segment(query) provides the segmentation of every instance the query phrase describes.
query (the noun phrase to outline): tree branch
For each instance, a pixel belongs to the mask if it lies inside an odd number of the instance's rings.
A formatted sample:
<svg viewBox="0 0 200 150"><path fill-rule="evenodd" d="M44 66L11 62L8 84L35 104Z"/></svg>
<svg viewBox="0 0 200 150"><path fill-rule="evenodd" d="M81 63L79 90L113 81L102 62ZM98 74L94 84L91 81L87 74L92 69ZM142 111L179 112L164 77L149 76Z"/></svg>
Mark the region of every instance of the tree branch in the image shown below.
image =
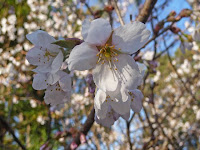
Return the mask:
<svg viewBox="0 0 200 150"><path fill-rule="evenodd" d="M88 135L87 134L91 128L94 122L94 119L95 111L93 107L86 121L80 130L77 134L73 141L74 142L78 145L82 144L80 142L80 136L82 132L84 135ZM68 147L64 150L70 150L70 145L68 145Z"/></svg>
<svg viewBox="0 0 200 150"><path fill-rule="evenodd" d="M16 136L13 130L8 123L4 120L2 116L0 116L0 122L9 133L13 136L14 140L14 142L15 140L17 144L24 150L26 150L25 146L24 146Z"/></svg>
<svg viewBox="0 0 200 150"><path fill-rule="evenodd" d="M146 0L143 7L140 12L137 18L136 19L136 20L141 22L146 23L150 14L151 14L152 10L154 7L157 1L158 0Z"/></svg>

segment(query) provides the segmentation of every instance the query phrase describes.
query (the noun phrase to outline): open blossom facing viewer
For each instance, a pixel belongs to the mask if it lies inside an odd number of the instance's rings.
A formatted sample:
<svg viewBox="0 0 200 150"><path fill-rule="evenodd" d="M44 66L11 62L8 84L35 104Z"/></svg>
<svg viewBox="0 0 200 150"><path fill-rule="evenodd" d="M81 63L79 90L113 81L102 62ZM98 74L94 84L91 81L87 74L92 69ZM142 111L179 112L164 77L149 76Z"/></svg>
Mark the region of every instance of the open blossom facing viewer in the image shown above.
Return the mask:
<svg viewBox="0 0 200 150"><path fill-rule="evenodd" d="M112 32L111 26L107 20L101 18L92 21L86 20L83 22L82 29L82 35L85 42L75 47L72 51L69 57L68 61L70 70L84 70L93 69L93 75L94 81L97 87L107 93L112 97L112 94L117 88L119 85L123 89L131 90L136 88L140 85L142 77L140 73L137 65L129 54L135 53L138 50L146 43L150 35L150 31L146 29L145 25L143 23L136 21L119 27ZM127 101L127 98L122 100Z"/></svg>
<svg viewBox="0 0 200 150"><path fill-rule="evenodd" d="M84 20L82 27L82 35L85 42L73 48L68 60L69 68L71 70L84 70L93 69L93 75L94 81L98 89L95 96L95 108L96 122L106 126L111 126L120 116L126 119L129 118L130 108L132 108L135 112L139 112L142 107L142 103L143 95L140 91L136 89L141 83L143 75L141 70L139 70L138 66L134 60L130 55L134 53L140 49L148 40L150 35L150 31L146 29L145 25L143 23L136 21L120 27L112 31L111 27L108 21L104 19L100 18L92 21Z"/></svg>

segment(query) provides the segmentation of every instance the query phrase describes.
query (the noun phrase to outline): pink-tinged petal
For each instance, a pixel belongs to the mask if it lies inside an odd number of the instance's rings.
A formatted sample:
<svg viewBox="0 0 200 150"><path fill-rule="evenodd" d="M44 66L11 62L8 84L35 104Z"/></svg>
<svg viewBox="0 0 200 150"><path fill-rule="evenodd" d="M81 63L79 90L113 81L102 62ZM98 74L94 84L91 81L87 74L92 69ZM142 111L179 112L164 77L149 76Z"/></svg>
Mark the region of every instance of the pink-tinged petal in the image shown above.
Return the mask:
<svg viewBox="0 0 200 150"><path fill-rule="evenodd" d="M55 84L47 87L47 88L45 92L44 101L45 99L46 104L51 104L51 106L53 106L65 103L66 102L70 101L71 92L64 92L59 85L58 82Z"/></svg>
<svg viewBox="0 0 200 150"><path fill-rule="evenodd" d="M97 116L97 117L102 119L105 118L107 113L109 104L106 102L106 93L99 89L98 90L96 93L94 101L95 113Z"/></svg>
<svg viewBox="0 0 200 150"><path fill-rule="evenodd" d="M121 48L121 51L125 53L131 54L134 53L140 49L148 40L150 36L150 31L147 29L146 28L145 24L142 23L138 21L134 21L134 22L127 24L123 26L121 26L114 30L114 32L112 36L112 44L115 45L116 48Z"/></svg>
<svg viewBox="0 0 200 150"><path fill-rule="evenodd" d="M60 51L53 61L51 67L52 68L51 73L53 73L57 72L60 68L63 62L64 57L62 51Z"/></svg>
<svg viewBox="0 0 200 150"><path fill-rule="evenodd" d="M88 70L94 67L95 67L98 57L96 56L98 52L97 48L94 46L88 44L88 43L85 42L73 48L72 52L70 54L68 61L68 67L70 71L75 70L83 71L84 70Z"/></svg>
<svg viewBox="0 0 200 150"><path fill-rule="evenodd" d="M87 37L90 26L91 22L90 23L89 19L85 19L82 24L82 33L83 39L86 39Z"/></svg>
<svg viewBox="0 0 200 150"><path fill-rule="evenodd" d="M41 90L46 89L48 85L47 82L47 76L48 75L44 74L39 73L39 74L34 75L33 84L32 85L35 90Z"/></svg>
<svg viewBox="0 0 200 150"><path fill-rule="evenodd" d="M100 64L97 64L95 68L93 70L93 79L97 87L99 88L105 92L111 91L115 91L116 90L118 85L118 81L119 81L116 75L113 71L114 70L111 70L108 64L108 63L103 64L99 63Z"/></svg>
<svg viewBox="0 0 200 150"><path fill-rule="evenodd" d="M41 65L46 65L51 63L53 59L52 58L52 57L47 58L46 56L45 58L45 52L39 49L41 48L38 47L34 47L28 51L26 57L26 58L30 64L38 66Z"/></svg>
<svg viewBox="0 0 200 150"><path fill-rule="evenodd" d="M106 19L98 18L100 19L96 19L91 22L87 35L87 39L86 37L85 41L93 45L100 46L100 45L104 45L107 41L110 36L112 31L111 26L109 22L110 21L104 20Z"/></svg>
<svg viewBox="0 0 200 150"><path fill-rule="evenodd" d="M130 90L130 92L132 92L134 97L133 100L132 102L131 100L131 107L134 112L140 112L142 108L142 100L144 97L141 91L137 89L133 90Z"/></svg>
<svg viewBox="0 0 200 150"><path fill-rule="evenodd" d="M132 57L128 55L124 54L119 54L117 58L118 58L118 62L115 63L116 67L117 68L116 73L123 89L129 89L127 90L135 89L140 85L141 85L142 80L142 76L138 67L138 66Z"/></svg>
<svg viewBox="0 0 200 150"><path fill-rule="evenodd" d="M50 44L48 43L52 43L56 41L53 37L46 32L41 30L38 30L30 34L28 34L26 35L27 39L33 44L37 46L40 46L45 47L43 46Z"/></svg>
<svg viewBox="0 0 200 150"><path fill-rule="evenodd" d="M71 78L69 74L65 73L65 75L61 77L59 81L59 85L60 85L62 90L66 92L69 91L71 91Z"/></svg>

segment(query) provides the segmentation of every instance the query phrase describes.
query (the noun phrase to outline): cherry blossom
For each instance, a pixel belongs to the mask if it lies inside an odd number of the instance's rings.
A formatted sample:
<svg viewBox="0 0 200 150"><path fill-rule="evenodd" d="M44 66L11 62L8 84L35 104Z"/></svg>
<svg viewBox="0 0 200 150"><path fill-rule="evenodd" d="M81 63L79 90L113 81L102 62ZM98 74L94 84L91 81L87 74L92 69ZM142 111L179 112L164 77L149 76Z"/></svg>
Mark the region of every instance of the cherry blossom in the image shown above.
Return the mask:
<svg viewBox="0 0 200 150"><path fill-rule="evenodd" d="M71 95L71 79L70 75L62 71L59 71L60 78L56 83L52 85L48 85L46 90L45 93L44 99L46 103L47 104L51 104L51 106L59 106L67 102L69 102Z"/></svg>
<svg viewBox="0 0 200 150"><path fill-rule="evenodd" d="M114 124L114 123L120 116L126 120L128 120L130 115L130 109L131 109L135 112L140 112L140 111L142 108L142 103L143 95L141 91L137 89L131 90L127 92L128 100L124 102L125 101L115 98L113 98L108 95L100 89L99 88L96 94L94 103L96 119L97 123L107 126L110 126Z"/></svg>
<svg viewBox="0 0 200 150"><path fill-rule="evenodd" d="M63 62L63 54L61 50L60 51L60 47L52 43L56 41L54 38L44 31L40 30L38 30L30 34L26 35L27 39L33 44L34 44L34 47L27 52L26 58L29 62L29 63L38 67L34 70L36 70L43 73L56 73L60 68Z"/></svg>
<svg viewBox="0 0 200 150"><path fill-rule="evenodd" d="M101 18L92 21L86 20L83 22L82 29L82 35L85 42L75 47L72 51L69 57L68 64L69 62L69 70L84 70L93 69L93 75L96 86L102 90L110 95L120 86L123 89L136 89L139 84L140 86L142 76L137 65L133 59L129 54L135 53L138 50L146 43L150 35L150 31L146 29L145 25L141 22L135 21L123 26L119 27L112 32L111 26L107 20ZM125 102L128 99L124 99Z"/></svg>

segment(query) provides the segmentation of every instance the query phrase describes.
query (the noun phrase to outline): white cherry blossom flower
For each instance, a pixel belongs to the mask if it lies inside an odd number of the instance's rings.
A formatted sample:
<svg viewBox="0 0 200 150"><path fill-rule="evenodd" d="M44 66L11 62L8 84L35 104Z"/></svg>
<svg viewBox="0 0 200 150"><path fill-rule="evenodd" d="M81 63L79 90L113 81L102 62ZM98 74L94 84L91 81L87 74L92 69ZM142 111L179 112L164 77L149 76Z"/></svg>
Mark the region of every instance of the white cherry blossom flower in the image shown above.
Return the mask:
<svg viewBox="0 0 200 150"><path fill-rule="evenodd" d="M130 117L130 113L124 114L126 115L121 115L115 112L111 107L112 106L109 106L108 111L105 118L101 119L102 118L98 118L97 114L95 117L95 120L97 123L107 127L111 127L115 122L116 121L120 118L118 117L121 117L126 120L128 121L129 117Z"/></svg>
<svg viewBox="0 0 200 150"><path fill-rule="evenodd" d="M116 90L119 85L123 89L136 89L141 82L142 75L141 75L137 65L133 59L129 54L135 53L139 49L146 43L150 35L150 31L146 29L145 25L141 22L135 21L123 26L121 26L113 31L112 32L111 26L107 20L101 18L92 21L84 20L82 27L82 35L85 42L75 47L72 51L69 57L68 64L69 62L69 70L77 70L81 71L91 69L93 69L93 75L96 86L105 92L112 92L109 95Z"/></svg>
<svg viewBox="0 0 200 150"><path fill-rule="evenodd" d="M63 60L63 54L61 50L59 49L60 47L56 45L52 44L52 43L56 41L54 38L44 31L40 30L38 30L30 34L26 35L27 39L35 46L30 50L29 50L26 56L26 58L29 62L31 64L37 66L36 70L44 73L48 73L46 72L52 73L52 74L57 72L60 68L62 64Z"/></svg>
<svg viewBox="0 0 200 150"><path fill-rule="evenodd" d="M59 80L54 84L52 85L48 85L47 90L46 88L44 99L46 103L47 104L51 104L51 106L56 106L64 104L63 105L65 104L63 103L69 102L71 95L71 79L70 75L64 72L60 72L61 76Z"/></svg>
<svg viewBox="0 0 200 150"><path fill-rule="evenodd" d="M130 112L130 108L135 112L140 112L140 111L142 108L142 103L143 95L141 91L137 89L131 90L127 92L128 100L124 102L124 101L117 98L114 98L108 95L100 89L99 88L95 96L94 105L95 109L95 113L98 119L103 119L107 117L110 110L112 110L118 114L123 116L124 115L128 114Z"/></svg>

